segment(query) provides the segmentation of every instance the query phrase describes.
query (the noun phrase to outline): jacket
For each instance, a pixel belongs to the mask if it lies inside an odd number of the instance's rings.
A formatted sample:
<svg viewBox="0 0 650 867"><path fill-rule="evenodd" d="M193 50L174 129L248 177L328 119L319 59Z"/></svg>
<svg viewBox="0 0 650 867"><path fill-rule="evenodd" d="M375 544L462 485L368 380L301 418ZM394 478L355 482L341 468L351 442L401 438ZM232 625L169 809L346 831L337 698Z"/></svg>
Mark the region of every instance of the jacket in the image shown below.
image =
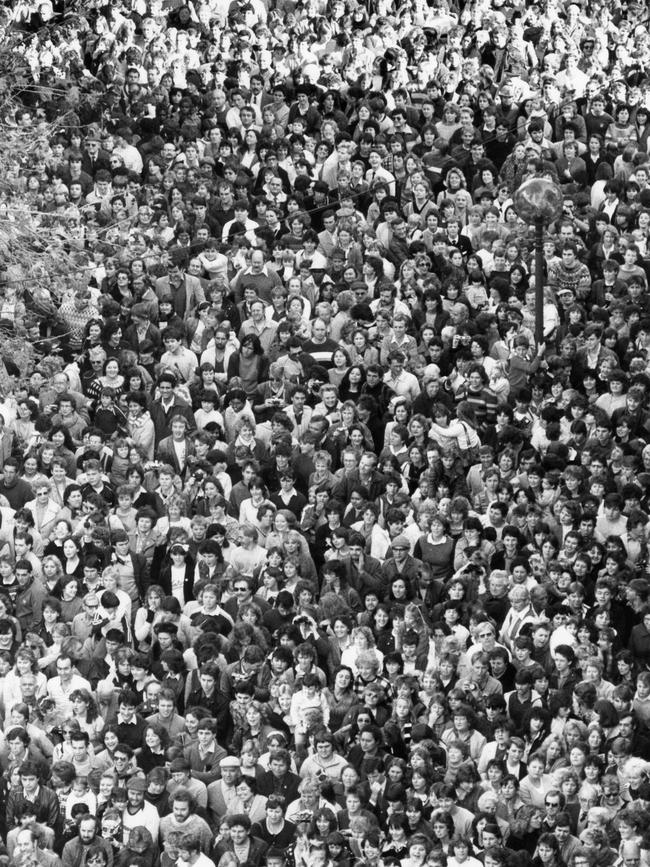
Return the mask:
<svg viewBox="0 0 650 867"><path fill-rule="evenodd" d="M41 620L43 603L46 596L45 592L41 585L32 578L29 584L18 592L15 601L15 615L19 621L24 635L29 632L34 632Z"/></svg>
<svg viewBox="0 0 650 867"><path fill-rule="evenodd" d="M64 847L61 855L63 867L84 867L86 860L86 855L90 845L100 845L106 853L108 861L108 867L112 867L113 861L113 849L110 843L97 834L91 844L83 844L79 837L67 842Z"/></svg>
<svg viewBox="0 0 650 867"><path fill-rule="evenodd" d="M187 469L188 465L188 459L194 455L194 448L193 444L189 438L185 437L184 441L185 451L185 465L181 468L173 442L173 438L169 435L160 441L156 450L158 459L172 466L178 475L183 475Z"/></svg>
<svg viewBox="0 0 650 867"><path fill-rule="evenodd" d="M173 297L174 310L176 314L184 318L188 318L189 313L197 307L199 303L205 301L205 294L200 282L197 278L185 274L183 277L183 291L175 290L171 287L169 276L160 277L156 281L155 291L158 298L168 295Z"/></svg>

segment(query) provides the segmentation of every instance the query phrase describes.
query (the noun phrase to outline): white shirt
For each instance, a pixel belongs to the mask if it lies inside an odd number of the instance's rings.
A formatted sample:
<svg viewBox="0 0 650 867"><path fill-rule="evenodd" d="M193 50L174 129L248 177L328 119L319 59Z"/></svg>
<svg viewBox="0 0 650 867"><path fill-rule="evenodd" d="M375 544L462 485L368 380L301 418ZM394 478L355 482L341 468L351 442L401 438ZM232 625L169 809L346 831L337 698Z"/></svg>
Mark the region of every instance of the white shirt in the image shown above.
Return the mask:
<svg viewBox="0 0 650 867"><path fill-rule="evenodd" d="M83 689L92 692L92 688L89 682L78 674L73 674L67 686L62 685L60 676L56 676L47 680L47 695L55 701L56 705L57 722L61 723L73 716L73 705L69 698L72 692L79 689Z"/></svg>

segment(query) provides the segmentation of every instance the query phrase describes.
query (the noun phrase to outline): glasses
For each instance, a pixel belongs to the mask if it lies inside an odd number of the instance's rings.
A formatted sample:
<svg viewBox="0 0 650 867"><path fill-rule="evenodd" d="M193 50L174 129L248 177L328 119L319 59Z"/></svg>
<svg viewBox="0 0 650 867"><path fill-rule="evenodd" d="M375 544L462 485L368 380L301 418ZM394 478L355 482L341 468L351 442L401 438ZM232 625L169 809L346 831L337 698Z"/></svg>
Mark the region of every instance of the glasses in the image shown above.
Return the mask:
<svg viewBox="0 0 650 867"><path fill-rule="evenodd" d="M559 807L559 802L550 802L546 801L545 804L546 806L553 807Z"/></svg>
<svg viewBox="0 0 650 867"><path fill-rule="evenodd" d="M246 586L239 586L241 587L236 587L234 588L235 592L247 592L249 588Z"/></svg>
<svg viewBox="0 0 650 867"><path fill-rule="evenodd" d="M482 632L484 633L479 633L478 637L481 638L490 638L494 637L494 633L490 632Z"/></svg>

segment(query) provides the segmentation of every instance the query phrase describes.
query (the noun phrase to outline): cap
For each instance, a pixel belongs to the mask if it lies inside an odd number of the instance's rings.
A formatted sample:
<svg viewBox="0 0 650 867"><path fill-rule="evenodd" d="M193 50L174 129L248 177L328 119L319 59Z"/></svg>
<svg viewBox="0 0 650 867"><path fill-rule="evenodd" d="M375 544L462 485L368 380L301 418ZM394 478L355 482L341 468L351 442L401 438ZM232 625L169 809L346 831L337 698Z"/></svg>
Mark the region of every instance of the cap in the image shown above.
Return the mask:
<svg viewBox="0 0 650 867"><path fill-rule="evenodd" d="M167 633L171 635L176 635L178 632L178 626L174 623L168 621L164 621L159 623L154 626L154 634L159 635L161 631Z"/></svg>
<svg viewBox="0 0 650 867"><path fill-rule="evenodd" d="M230 768L239 768L241 765L239 758L235 756L227 756L219 761L219 766L221 769Z"/></svg>
<svg viewBox="0 0 650 867"><path fill-rule="evenodd" d="M147 787L146 780L142 777L132 777L127 781L126 788L128 792L128 790L140 792L145 792Z"/></svg>
<svg viewBox="0 0 650 867"><path fill-rule="evenodd" d="M410 543L407 537L403 535L397 535L392 541L391 546L393 549L398 548L403 548L410 549Z"/></svg>

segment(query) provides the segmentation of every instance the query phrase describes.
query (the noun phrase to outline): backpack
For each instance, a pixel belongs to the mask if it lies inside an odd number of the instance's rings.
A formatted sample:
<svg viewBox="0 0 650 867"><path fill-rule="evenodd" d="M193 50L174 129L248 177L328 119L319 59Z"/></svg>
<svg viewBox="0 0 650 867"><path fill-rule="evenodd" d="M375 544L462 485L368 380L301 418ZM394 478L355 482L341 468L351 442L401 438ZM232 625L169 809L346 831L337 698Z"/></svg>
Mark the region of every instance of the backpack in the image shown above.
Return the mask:
<svg viewBox="0 0 650 867"><path fill-rule="evenodd" d="M479 451L480 441L476 431L465 423L460 421L466 436L458 438L458 443L461 459L465 467L471 466L479 461Z"/></svg>

